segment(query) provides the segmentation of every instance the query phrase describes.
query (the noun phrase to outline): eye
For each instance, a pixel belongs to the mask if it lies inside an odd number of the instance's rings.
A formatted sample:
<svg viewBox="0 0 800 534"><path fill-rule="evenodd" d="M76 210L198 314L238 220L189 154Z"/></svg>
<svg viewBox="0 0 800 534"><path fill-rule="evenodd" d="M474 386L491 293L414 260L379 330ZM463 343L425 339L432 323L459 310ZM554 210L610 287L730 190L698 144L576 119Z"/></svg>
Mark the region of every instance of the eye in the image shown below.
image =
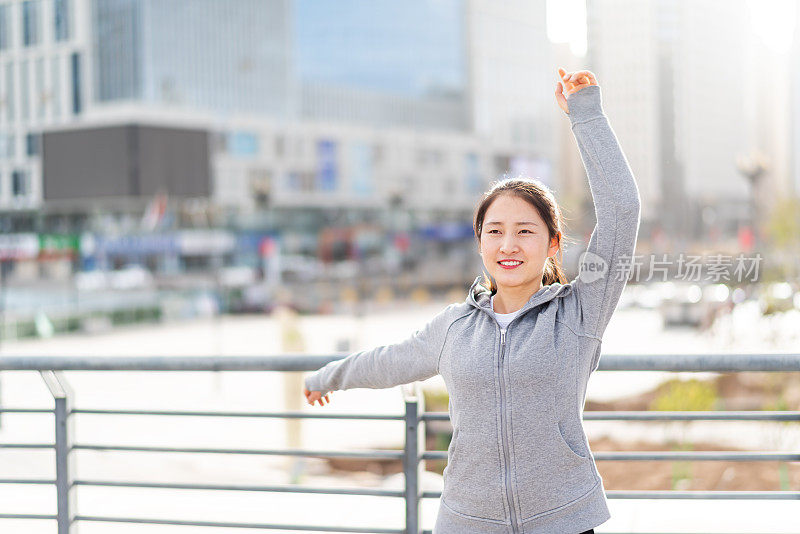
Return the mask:
<svg viewBox="0 0 800 534"><path fill-rule="evenodd" d="M499 231L495 229L491 229L493 230L489 230L485 233L489 233L490 234L494 232L498 232L499 234Z"/></svg>
<svg viewBox="0 0 800 534"><path fill-rule="evenodd" d="M522 229L521 232L524 232L533 233L533 232L527 229Z"/></svg>

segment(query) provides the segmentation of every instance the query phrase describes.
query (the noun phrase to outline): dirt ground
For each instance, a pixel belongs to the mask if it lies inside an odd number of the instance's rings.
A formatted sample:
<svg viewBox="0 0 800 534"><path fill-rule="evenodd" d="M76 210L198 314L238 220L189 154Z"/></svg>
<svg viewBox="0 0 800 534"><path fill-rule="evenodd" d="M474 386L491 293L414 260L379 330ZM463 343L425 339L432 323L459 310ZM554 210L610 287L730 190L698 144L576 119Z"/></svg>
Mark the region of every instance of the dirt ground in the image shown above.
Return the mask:
<svg viewBox="0 0 800 534"><path fill-rule="evenodd" d="M603 479L606 490L676 490L689 491L698 490L721 491L800 491L800 462L763 462L704 461L684 462L656 461L597 461L597 467ZM402 472L402 462L395 460L365 460L342 458L334 458L327 462L333 474L360 471L366 471L377 475L384 476ZM674 450L668 446L643 442L624 443L605 438L589 441L592 452L617 451L647 451ZM722 449L712 444L693 443L691 451L713 451ZM428 461L427 471L442 473L445 461ZM429 437L428 450L435 448L435 440ZM789 486L782 487L781 477ZM729 447L724 450L733 452L737 450Z"/></svg>
<svg viewBox="0 0 800 534"><path fill-rule="evenodd" d="M740 462L724 461L680 462L656 461L598 461L597 466L607 490L682 490L737 491L800 490L800 462ZM671 449L661 445L641 442L619 443L607 438L589 441L592 452L611 451L657 451ZM722 449L714 444L695 443L691 446L693 451L717 451ZM781 487L781 469L789 487ZM737 451L726 446L725 451Z"/></svg>
<svg viewBox="0 0 800 534"><path fill-rule="evenodd" d="M705 461L683 462L661 461L598 461L597 466L607 490L635 490L796 491L800 490L800 462L764 462ZM800 410L800 373L723 373L708 382L714 392L713 398L705 400L710 406L691 408L677 406L672 409L751 410ZM611 402L586 402L585 411L646 411L654 409L654 403L670 390L671 383L665 383L651 391ZM333 472L367 471L382 476L402 472L402 462L394 460L356 460L343 458L329 460L328 464ZM619 451L661 451L686 450L675 443L624 442L605 437L589 441L592 452ZM446 450L449 439L449 422L432 422L427 425L426 450ZM694 442L689 448L694 451L742 451L746 450L706 443ZM447 410L447 398L437 396L425 401L429 411ZM442 461L427 461L426 470L441 474L446 464Z"/></svg>

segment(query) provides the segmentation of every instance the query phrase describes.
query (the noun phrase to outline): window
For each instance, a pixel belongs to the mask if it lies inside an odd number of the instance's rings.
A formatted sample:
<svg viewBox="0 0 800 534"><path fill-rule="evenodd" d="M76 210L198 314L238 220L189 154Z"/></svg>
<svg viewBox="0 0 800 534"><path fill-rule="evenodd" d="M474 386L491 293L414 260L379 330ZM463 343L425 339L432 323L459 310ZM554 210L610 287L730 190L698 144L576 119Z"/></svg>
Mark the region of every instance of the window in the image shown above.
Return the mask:
<svg viewBox="0 0 800 534"><path fill-rule="evenodd" d="M21 170L14 170L12 174L12 194L14 197L25 196L27 189L27 179L25 171Z"/></svg>
<svg viewBox="0 0 800 534"><path fill-rule="evenodd" d="M465 156L466 181L467 191L471 193L479 193L482 191L484 184L480 172L480 162L477 153L469 152Z"/></svg>
<svg viewBox="0 0 800 534"><path fill-rule="evenodd" d="M8 24L8 20L9 4L0 4L0 50L4 50L8 48L10 43L10 29Z"/></svg>
<svg viewBox="0 0 800 534"><path fill-rule="evenodd" d="M61 57L53 57L51 65L51 89L50 91L52 99L53 112L53 116L57 117L61 115Z"/></svg>
<svg viewBox="0 0 800 534"><path fill-rule="evenodd" d="M20 116L23 121L27 121L29 117L29 97L30 93L29 86L29 72L28 61L23 60L20 64L20 99L21 97L20 106Z"/></svg>
<svg viewBox="0 0 800 534"><path fill-rule="evenodd" d="M227 150L230 154L238 156L253 156L258 154L259 149L259 145L257 136L248 132L243 132L232 132L228 135L227 144Z"/></svg>
<svg viewBox="0 0 800 534"><path fill-rule="evenodd" d="M10 62L5 64L5 104L6 118L9 123L15 120L15 102L14 79L14 64Z"/></svg>
<svg viewBox="0 0 800 534"><path fill-rule="evenodd" d="M319 190L324 191L335 191L337 188L338 174L337 148L337 142L330 140L325 139L317 141L317 185Z"/></svg>
<svg viewBox="0 0 800 534"><path fill-rule="evenodd" d="M72 91L72 108L73 114L81 114L81 72L80 55L74 52L71 56Z"/></svg>
<svg viewBox="0 0 800 534"><path fill-rule="evenodd" d="M26 154L29 156L36 156L39 152L39 135L34 133L27 133L26 136Z"/></svg>
<svg viewBox="0 0 800 534"><path fill-rule="evenodd" d="M70 25L71 20L70 13L70 0L54 0L54 32L56 41L65 41L69 40L71 36Z"/></svg>
<svg viewBox="0 0 800 534"><path fill-rule="evenodd" d="M30 46L38 44L40 38L39 31L39 16L40 0L26 0L22 5L23 25L22 23L23 35L23 42L24 46Z"/></svg>
<svg viewBox="0 0 800 534"><path fill-rule="evenodd" d="M375 165L380 165L384 161L386 148L384 145L376 143L373 147L372 152L372 160Z"/></svg>
<svg viewBox="0 0 800 534"><path fill-rule="evenodd" d="M35 93L34 94L35 99L34 103L36 111L36 117L41 120L45 117L45 113L47 100L47 94L44 86L45 68L45 63L43 58L38 58L35 63L34 80Z"/></svg>

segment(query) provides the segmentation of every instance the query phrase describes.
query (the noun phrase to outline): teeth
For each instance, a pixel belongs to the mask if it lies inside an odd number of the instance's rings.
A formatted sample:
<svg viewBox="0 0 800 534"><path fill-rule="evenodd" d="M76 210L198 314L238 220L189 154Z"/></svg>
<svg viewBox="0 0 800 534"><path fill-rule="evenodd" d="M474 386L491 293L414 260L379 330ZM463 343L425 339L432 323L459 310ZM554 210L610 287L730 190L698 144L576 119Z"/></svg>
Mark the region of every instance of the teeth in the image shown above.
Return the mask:
<svg viewBox="0 0 800 534"><path fill-rule="evenodd" d="M513 266L518 265L522 263L521 261L502 261L498 263L502 264L500 265Z"/></svg>

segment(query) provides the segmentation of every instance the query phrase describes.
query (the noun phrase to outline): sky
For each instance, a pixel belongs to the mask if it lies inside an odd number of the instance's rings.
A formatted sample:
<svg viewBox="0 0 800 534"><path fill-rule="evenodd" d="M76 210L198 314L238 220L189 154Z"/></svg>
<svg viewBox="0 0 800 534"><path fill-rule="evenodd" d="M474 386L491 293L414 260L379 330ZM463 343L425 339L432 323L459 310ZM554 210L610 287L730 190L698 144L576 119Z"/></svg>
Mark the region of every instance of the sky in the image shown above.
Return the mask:
<svg viewBox="0 0 800 534"><path fill-rule="evenodd" d="M297 73L302 80L337 85L351 85L415 96L442 90L460 92L465 87L464 40L461 9L463 0L369 0L338 0L334 2L322 2L314 0L299 0L294 3L294 32Z"/></svg>
<svg viewBox="0 0 800 534"><path fill-rule="evenodd" d="M462 92L466 82L466 66L464 62L464 30L461 12L464 0L406 0L399 2L392 0L338 0L334 3L315 0L297 0L294 4L294 29L297 73L303 80L328 84L358 86L417 97L435 91ZM775 53L789 53L797 19L798 0L746 0L753 31ZM569 43L572 51L578 57L585 56L587 49L586 0L546 0L548 39L555 43Z"/></svg>

